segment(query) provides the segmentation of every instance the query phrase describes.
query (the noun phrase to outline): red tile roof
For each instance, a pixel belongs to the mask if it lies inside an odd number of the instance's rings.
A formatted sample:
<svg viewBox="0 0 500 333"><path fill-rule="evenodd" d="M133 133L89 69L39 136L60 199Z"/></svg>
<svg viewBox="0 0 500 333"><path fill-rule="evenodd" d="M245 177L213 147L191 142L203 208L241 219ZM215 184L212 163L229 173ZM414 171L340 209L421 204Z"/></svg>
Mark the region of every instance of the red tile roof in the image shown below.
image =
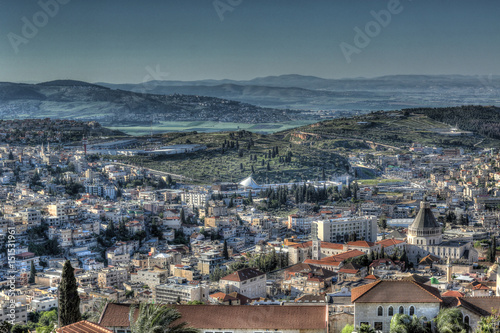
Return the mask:
<svg viewBox="0 0 500 333"><path fill-rule="evenodd" d="M403 243L404 242L403 240L391 239L384 239L386 240L382 240L375 243L378 245L382 245L380 246L388 247Z"/></svg>
<svg viewBox="0 0 500 333"><path fill-rule="evenodd" d="M343 261L352 258L365 255L365 253L359 250L351 250L329 257L336 261Z"/></svg>
<svg viewBox="0 0 500 333"><path fill-rule="evenodd" d="M353 242L349 242L346 244L350 246L361 247L367 247L369 248L375 246L376 244L372 242L364 241L351 241Z"/></svg>
<svg viewBox="0 0 500 333"><path fill-rule="evenodd" d="M437 288L433 287L409 280L379 280L369 284L351 289L351 302L374 303L385 303L389 302L398 303L410 302L417 303L429 303L442 302L442 299Z"/></svg>
<svg viewBox="0 0 500 333"><path fill-rule="evenodd" d="M451 290L450 290L441 294L442 297L463 297L466 296L462 293L457 291Z"/></svg>
<svg viewBox="0 0 500 333"><path fill-rule="evenodd" d="M107 333L114 332L104 327L94 323L88 322L90 321L83 320L63 327L56 330L57 333L65 332L66 333Z"/></svg>
<svg viewBox="0 0 500 333"><path fill-rule="evenodd" d="M341 268L339 271L339 273L350 274L356 274L360 271L356 269L347 269Z"/></svg>
<svg viewBox="0 0 500 333"><path fill-rule="evenodd" d="M256 269L252 268L246 268L241 270L240 270L233 273L225 276L226 277L221 278L221 280L232 281L240 282L245 281L265 274Z"/></svg>
<svg viewBox="0 0 500 333"><path fill-rule="evenodd" d="M209 297L216 299L223 302L232 301L238 300L236 299L238 298L231 296L231 295L220 292L216 292L216 293L209 295Z"/></svg>
<svg viewBox="0 0 500 333"><path fill-rule="evenodd" d="M238 305L234 306L216 305L176 305L175 307L182 315L180 322L187 322L189 326L200 329L230 329L289 330L310 330L325 329L328 319L325 305L295 306L264 305L258 306ZM99 323L101 326L112 327L129 327L129 304L109 303L104 310Z"/></svg>

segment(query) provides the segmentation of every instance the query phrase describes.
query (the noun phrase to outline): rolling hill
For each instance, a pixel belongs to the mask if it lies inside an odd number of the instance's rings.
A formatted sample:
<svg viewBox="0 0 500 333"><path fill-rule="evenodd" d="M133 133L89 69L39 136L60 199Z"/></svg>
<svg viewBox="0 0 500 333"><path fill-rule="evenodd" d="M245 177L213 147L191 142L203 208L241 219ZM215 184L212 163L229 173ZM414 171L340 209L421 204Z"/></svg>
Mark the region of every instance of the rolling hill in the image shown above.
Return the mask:
<svg viewBox="0 0 500 333"><path fill-rule="evenodd" d="M113 89L80 81L64 80L59 80L37 84L0 83L0 119L54 118L93 121L98 121L105 126L130 124L137 125L147 125L164 121L205 121L255 123L269 123L290 121L315 118L299 111L264 108L244 103L218 98L177 94L169 95L161 95L149 94Z"/></svg>

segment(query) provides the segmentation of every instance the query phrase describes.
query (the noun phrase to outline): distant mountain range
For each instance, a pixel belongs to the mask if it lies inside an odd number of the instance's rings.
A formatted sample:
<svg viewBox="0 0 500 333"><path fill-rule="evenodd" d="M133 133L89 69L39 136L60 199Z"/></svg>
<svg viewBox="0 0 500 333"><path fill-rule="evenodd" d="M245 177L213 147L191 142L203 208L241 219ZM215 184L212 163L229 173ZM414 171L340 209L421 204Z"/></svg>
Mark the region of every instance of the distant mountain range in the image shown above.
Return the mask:
<svg viewBox="0 0 500 333"><path fill-rule="evenodd" d="M397 75L372 78L326 79L312 76L292 75L271 76L240 81L232 80L167 81L151 81L144 84L118 84L98 83L109 88L136 91L145 91L156 94L182 94L208 96L229 99L265 107L286 108L300 110L332 110L338 112L364 112L378 110L389 110L413 107L435 107L470 104L498 105L500 101L500 76L425 75Z"/></svg>
<svg viewBox="0 0 500 333"><path fill-rule="evenodd" d="M58 80L36 84L0 83L0 119L31 118L50 118L88 120L95 120L106 126L150 124L162 121L197 121L201 120L226 122L259 123L290 121L311 118L298 111L258 107L246 103L211 97L182 95L178 94L168 95L160 95L134 92L110 88L79 81L67 80Z"/></svg>
<svg viewBox="0 0 500 333"><path fill-rule="evenodd" d="M141 84L125 84L91 83L69 80L60 80L36 84L0 83L0 117L4 119L27 118L53 118L98 121L105 126L149 125L163 121L209 121L243 123L274 123L332 118L381 110L393 110L420 107L444 107L476 104L487 105L500 105L500 76L420 75L401 75L372 78L332 79L298 75L283 75L258 78L244 81L225 80L175 81L152 81Z"/></svg>

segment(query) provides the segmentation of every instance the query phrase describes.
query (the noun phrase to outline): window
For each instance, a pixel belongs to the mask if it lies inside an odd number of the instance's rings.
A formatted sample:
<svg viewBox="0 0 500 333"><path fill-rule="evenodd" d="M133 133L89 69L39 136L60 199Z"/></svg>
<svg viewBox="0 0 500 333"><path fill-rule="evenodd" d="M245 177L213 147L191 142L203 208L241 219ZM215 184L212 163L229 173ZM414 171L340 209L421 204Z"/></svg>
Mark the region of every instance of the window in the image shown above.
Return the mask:
<svg viewBox="0 0 500 333"><path fill-rule="evenodd" d="M465 316L464 318L464 322L468 327L470 323L470 321L469 316Z"/></svg>
<svg viewBox="0 0 500 333"><path fill-rule="evenodd" d="M409 309L409 315L412 316L415 314L415 310L414 306L411 306Z"/></svg>
<svg viewBox="0 0 500 333"><path fill-rule="evenodd" d="M401 306L399 308L399 314L404 314L404 308L405 307Z"/></svg>
<svg viewBox="0 0 500 333"><path fill-rule="evenodd" d="M381 306L379 306L377 310L377 315L379 316L383 316L383 307Z"/></svg>
<svg viewBox="0 0 500 333"><path fill-rule="evenodd" d="M388 316L393 316L394 314L394 310L392 306L391 305L388 309Z"/></svg>
<svg viewBox="0 0 500 333"><path fill-rule="evenodd" d="M374 322L374 329L377 331L382 331L383 329L383 323L381 322Z"/></svg>

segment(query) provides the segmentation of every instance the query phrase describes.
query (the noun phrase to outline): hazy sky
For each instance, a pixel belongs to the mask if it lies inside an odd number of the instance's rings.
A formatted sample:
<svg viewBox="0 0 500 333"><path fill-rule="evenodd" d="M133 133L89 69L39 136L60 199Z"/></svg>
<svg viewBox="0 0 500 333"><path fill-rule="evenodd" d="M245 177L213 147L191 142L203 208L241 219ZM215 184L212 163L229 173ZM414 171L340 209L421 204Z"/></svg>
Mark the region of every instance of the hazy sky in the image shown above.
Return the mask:
<svg viewBox="0 0 500 333"><path fill-rule="evenodd" d="M427 0L217 0L0 0L0 81L37 82L58 79L74 79L94 82L137 83L152 79L175 80L218 79L249 79L261 76L288 74L314 75L327 78L368 77L395 74L464 74L477 75L500 74L499 62L500 46L500 4L498 0L484 1L452 0L448 1ZM380 12L379 24L375 17Z"/></svg>

